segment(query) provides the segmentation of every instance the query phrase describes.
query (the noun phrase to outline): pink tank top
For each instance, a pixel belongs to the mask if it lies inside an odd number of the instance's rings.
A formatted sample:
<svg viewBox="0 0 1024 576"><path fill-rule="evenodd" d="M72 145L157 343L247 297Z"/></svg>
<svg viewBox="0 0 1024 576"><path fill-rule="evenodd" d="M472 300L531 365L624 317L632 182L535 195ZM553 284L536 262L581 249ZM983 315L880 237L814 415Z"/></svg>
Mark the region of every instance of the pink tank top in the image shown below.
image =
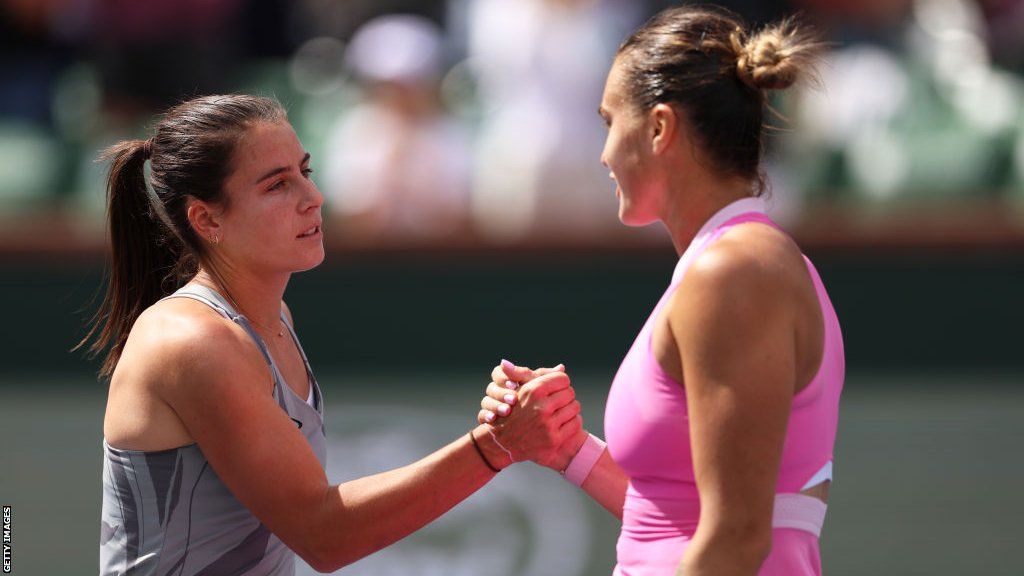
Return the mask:
<svg viewBox="0 0 1024 576"><path fill-rule="evenodd" d="M690 266L702 252L732 226L753 222L775 226L764 212L763 201L758 198L745 198L726 206L705 223L679 261L669 286L659 301L622 362L613 382L606 405L605 430L609 453L629 477L619 549L621 564L624 552L636 558L644 558L643 543L666 539L688 539L695 531L699 517L699 498L693 471L687 404L683 386L664 372L651 351L651 340L656 319ZM824 351L820 369L810 384L794 396L777 481L776 493L796 493L820 472L830 469L838 420L838 405L845 374L844 350L839 324L829 298L815 268L805 257L824 317Z"/></svg>

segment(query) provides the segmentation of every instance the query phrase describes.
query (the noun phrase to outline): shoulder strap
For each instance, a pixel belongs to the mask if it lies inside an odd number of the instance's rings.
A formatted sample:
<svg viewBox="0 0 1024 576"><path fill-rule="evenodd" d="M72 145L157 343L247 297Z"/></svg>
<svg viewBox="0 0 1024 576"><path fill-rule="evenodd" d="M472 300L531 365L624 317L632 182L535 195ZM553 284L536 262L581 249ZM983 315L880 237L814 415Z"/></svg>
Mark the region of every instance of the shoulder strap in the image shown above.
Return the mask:
<svg viewBox="0 0 1024 576"><path fill-rule="evenodd" d="M303 361L310 387L314 397L314 408L318 410L320 403L319 394L316 389L317 389L316 379L307 356L298 338L297 334L282 309L280 316L282 322L286 326L295 345L298 350Z"/></svg>
<svg viewBox="0 0 1024 576"><path fill-rule="evenodd" d="M252 338L276 377L276 366L263 340L256 332L246 317L239 314L223 295L208 287L195 284L187 284L175 292L163 298L162 300L173 298L189 298L203 303L212 308L224 317L239 325Z"/></svg>
<svg viewBox="0 0 1024 576"><path fill-rule="evenodd" d="M233 306L228 302L226 298L214 290L205 286L194 284L187 284L175 292L161 299L163 300L173 298L187 298L199 301L209 306L226 318L233 320L239 316Z"/></svg>
<svg viewBox="0 0 1024 576"><path fill-rule="evenodd" d="M737 216L728 220L718 227L708 238L705 242L704 248L717 239L729 229L734 226L746 223L755 222L768 225L781 231L781 228L764 213L760 212L749 212Z"/></svg>
<svg viewBox="0 0 1024 576"><path fill-rule="evenodd" d="M685 272L696 259L712 244L733 226L750 222L762 223L779 228L764 212L752 211L737 215L723 222L706 234L695 239L683 254L670 282L670 290L680 283Z"/></svg>

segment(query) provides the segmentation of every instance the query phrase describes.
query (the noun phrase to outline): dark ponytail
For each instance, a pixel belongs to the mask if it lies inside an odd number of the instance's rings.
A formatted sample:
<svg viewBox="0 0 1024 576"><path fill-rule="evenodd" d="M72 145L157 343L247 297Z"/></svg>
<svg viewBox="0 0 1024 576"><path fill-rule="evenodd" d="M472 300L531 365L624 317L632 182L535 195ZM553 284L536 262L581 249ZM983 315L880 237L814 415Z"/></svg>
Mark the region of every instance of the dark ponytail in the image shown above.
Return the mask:
<svg viewBox="0 0 1024 576"><path fill-rule="evenodd" d="M250 125L258 121L274 122L287 120L283 108L275 100L245 95L199 97L168 110L157 126L153 139L123 141L105 150L100 160L111 162L107 183L108 211L111 248L111 259L107 291L86 335L75 349L86 347L91 357L108 350L100 371L100 377L110 377L119 359L132 325L144 310L182 285L198 271L199 262L204 261L205 248L187 218L188 197L226 206L223 184L229 174L236 143ZM150 159L152 194L147 190L144 166Z"/></svg>

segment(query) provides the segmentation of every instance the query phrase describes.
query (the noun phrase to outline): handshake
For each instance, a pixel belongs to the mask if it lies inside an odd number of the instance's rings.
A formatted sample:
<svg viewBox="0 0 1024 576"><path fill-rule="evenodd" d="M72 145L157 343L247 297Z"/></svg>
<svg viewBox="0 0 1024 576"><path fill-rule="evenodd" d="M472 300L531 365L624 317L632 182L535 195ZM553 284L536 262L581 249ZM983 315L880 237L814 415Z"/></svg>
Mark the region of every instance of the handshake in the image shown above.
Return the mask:
<svg viewBox="0 0 1024 576"><path fill-rule="evenodd" d="M500 470L516 462L528 460L563 473L587 439L589 434L583 429L580 407L563 364L550 368L533 369L516 366L504 359L501 364L494 368L477 418L480 425L471 435L487 465L493 470Z"/></svg>

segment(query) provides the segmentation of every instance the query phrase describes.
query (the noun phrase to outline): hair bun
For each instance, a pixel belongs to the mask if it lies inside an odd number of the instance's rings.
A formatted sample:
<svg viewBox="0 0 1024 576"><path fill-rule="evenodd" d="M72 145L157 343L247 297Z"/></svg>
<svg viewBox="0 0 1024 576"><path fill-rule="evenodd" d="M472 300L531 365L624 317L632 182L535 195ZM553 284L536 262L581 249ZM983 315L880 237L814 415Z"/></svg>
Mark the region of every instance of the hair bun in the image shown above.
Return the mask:
<svg viewBox="0 0 1024 576"><path fill-rule="evenodd" d="M755 89L768 90L776 90L788 88L802 75L812 71L814 61L821 44L808 33L798 28L792 20L785 20L777 24L767 27L744 41L739 30L732 35L732 43L737 55L737 74L742 81Z"/></svg>

